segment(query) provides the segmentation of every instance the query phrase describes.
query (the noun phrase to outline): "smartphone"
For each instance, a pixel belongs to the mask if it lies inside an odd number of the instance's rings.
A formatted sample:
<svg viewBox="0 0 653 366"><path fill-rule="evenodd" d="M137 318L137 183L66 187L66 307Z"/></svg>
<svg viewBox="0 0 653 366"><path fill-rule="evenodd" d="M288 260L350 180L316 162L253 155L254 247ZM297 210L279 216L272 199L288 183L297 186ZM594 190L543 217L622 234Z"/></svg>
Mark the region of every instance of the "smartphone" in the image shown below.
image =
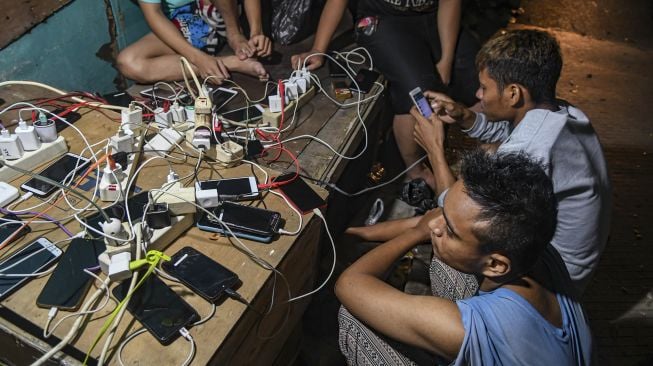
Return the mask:
<svg viewBox="0 0 653 366"><path fill-rule="evenodd" d="M130 94L126 91L116 91L100 95L104 99L111 105L126 107L129 107L129 105L133 100Z"/></svg>
<svg viewBox="0 0 653 366"><path fill-rule="evenodd" d="M196 225L198 229L209 232L218 233L225 236L234 236L240 238L254 241L267 244L272 242L274 235L265 235L255 234L248 232L239 231L238 229L230 227L231 231L227 230L221 225L217 222L213 220L205 214L202 215L198 221Z"/></svg>
<svg viewBox="0 0 653 366"><path fill-rule="evenodd" d="M139 93L140 95L154 100L159 99L170 101L173 101L187 97L187 94L183 91L173 90L166 86L157 86L142 91Z"/></svg>
<svg viewBox="0 0 653 366"><path fill-rule="evenodd" d="M333 78L341 78L348 77L343 67L346 67L346 61L335 52L328 52L328 55L332 57L326 57L328 66L329 76ZM341 66L339 66L336 62L337 61Z"/></svg>
<svg viewBox="0 0 653 366"><path fill-rule="evenodd" d="M0 226L0 243L4 242L7 238L11 236L17 229L23 225L22 222L15 222L5 224L5 223L9 220L16 221L22 221L19 217L13 214L9 214L0 219L0 223L5 225ZM11 242L15 241L21 238L30 232L31 230L29 226L25 226L20 231L14 238Z"/></svg>
<svg viewBox="0 0 653 366"><path fill-rule="evenodd" d="M126 208L122 199L115 204L105 208L102 210L111 218L117 218L123 221L127 221L127 212L129 212L130 217L133 221L141 219L144 215L144 210L149 200L149 191L142 191L128 198L128 207ZM98 223L106 221L105 220L104 216L98 212L97 212L84 219L87 225L101 232L102 232L102 229ZM94 238L100 237L100 235L94 232L90 231L87 233Z"/></svg>
<svg viewBox="0 0 653 366"><path fill-rule="evenodd" d="M46 238L41 237L15 253L0 264L0 299L3 299L31 278L29 275L40 272L46 267L58 258L62 254L62 250L60 249Z"/></svg>
<svg viewBox="0 0 653 366"><path fill-rule="evenodd" d="M127 310L144 325L147 330L163 345L167 345L173 342L179 335L179 330L199 320L199 314L177 294L161 280L152 273L133 294L127 304ZM127 279L114 288L112 294L121 302L127 295L131 283Z"/></svg>
<svg viewBox="0 0 653 366"><path fill-rule="evenodd" d="M209 190L216 189L218 194L218 198L220 201L225 200L250 200L259 196L258 185L255 176L251 176L247 177L229 178L225 179L211 180L196 182L196 190Z"/></svg>
<svg viewBox="0 0 653 366"><path fill-rule="evenodd" d="M372 88L380 75L378 72L372 70L366 69L362 69L358 71L355 77L356 84L352 81L349 85L350 90L363 94L367 94Z"/></svg>
<svg viewBox="0 0 653 366"><path fill-rule="evenodd" d="M105 251L106 248L103 240L78 238L73 239L68 247L61 257L56 267L37 298L36 303L39 307L48 308L55 307L61 309L74 311L79 307L89 288L94 278L83 272L86 269L98 266L98 256Z"/></svg>
<svg viewBox="0 0 653 366"><path fill-rule="evenodd" d="M71 174L73 175L84 170L89 165L90 161L89 159L72 153L67 153L38 173L40 175L60 183L63 183ZM46 197L55 191L57 187L48 183L35 178L32 178L20 186L23 191L31 192L38 197Z"/></svg>
<svg viewBox="0 0 653 366"><path fill-rule="evenodd" d="M222 88L224 87L218 87L218 88L211 90L209 94L214 107L214 111L218 111L237 95L237 91L232 89Z"/></svg>
<svg viewBox="0 0 653 366"><path fill-rule="evenodd" d="M409 92L409 95L415 105L420 112L420 114L426 118L428 118L434 113L428 101L419 87L417 87Z"/></svg>
<svg viewBox="0 0 653 366"><path fill-rule="evenodd" d="M162 265L163 270L176 278L196 293L208 301L213 302L217 301L223 294L225 289L234 287L239 283L239 279L237 275L231 271L204 254L191 247L188 246L183 248L173 255L170 261L166 261Z"/></svg>
<svg viewBox="0 0 653 366"><path fill-rule="evenodd" d="M255 104L248 107L245 107L234 110L228 111L220 114L220 119L227 123L232 122L236 123L240 123L253 122L262 118L262 114L264 110L260 104Z"/></svg>
<svg viewBox="0 0 653 366"><path fill-rule="evenodd" d="M326 207L326 201L319 196L301 177L297 176L296 178L288 183L282 184L278 188L281 192L290 202L295 208L304 214L311 212L314 208L322 208ZM295 177L295 173L289 173L280 176L273 179L274 182L283 182L291 180Z"/></svg>
<svg viewBox="0 0 653 366"><path fill-rule="evenodd" d="M264 209L242 205L230 202L223 202L220 206L213 209L213 214L233 231L235 236L262 242L270 242L272 238L278 231L281 224L281 218L280 213ZM202 230L221 233L225 235L230 235L229 231L224 228L219 222L209 215L203 214L197 222L197 226Z"/></svg>

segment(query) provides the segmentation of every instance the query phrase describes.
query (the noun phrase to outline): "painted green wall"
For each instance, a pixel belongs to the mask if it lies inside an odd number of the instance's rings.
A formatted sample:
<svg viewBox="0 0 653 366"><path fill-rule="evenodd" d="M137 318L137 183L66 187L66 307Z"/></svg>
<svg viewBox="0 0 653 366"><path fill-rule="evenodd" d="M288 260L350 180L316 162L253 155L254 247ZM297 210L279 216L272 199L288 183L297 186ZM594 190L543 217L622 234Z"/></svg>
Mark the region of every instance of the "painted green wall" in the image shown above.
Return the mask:
<svg viewBox="0 0 653 366"><path fill-rule="evenodd" d="M104 60L96 53L107 54L106 48L111 42L106 6L111 6L116 22L116 41L118 48L123 48L149 31L138 6L129 0L75 0L50 17L17 40L0 51L0 80L27 80L40 82L69 91L76 90L108 92L116 89L116 79L119 75L116 69L111 66L112 60Z"/></svg>

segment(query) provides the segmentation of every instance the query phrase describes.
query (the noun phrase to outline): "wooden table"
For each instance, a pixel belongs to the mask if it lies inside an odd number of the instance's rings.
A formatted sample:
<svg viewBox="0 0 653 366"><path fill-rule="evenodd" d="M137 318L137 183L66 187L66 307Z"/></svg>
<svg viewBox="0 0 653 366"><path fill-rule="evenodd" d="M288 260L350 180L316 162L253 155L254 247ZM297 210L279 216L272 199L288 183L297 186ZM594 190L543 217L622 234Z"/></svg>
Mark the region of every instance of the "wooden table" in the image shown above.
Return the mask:
<svg viewBox="0 0 653 366"><path fill-rule="evenodd" d="M216 315L205 323L190 329L198 348L192 364L202 365L210 363L220 365L273 364L286 340L297 324L310 298L289 304L284 303L288 296L282 280L256 264L231 244L227 238L215 237L192 227L165 249L165 253L172 254L183 246L191 245L238 274L243 284L237 291L261 312L265 312L274 297L274 306L271 312L262 317L239 302L227 299L218 306ZM40 329L45 323L48 311L35 306L35 299L46 281L48 276L31 281L2 302L0 326L0 354L18 364L28 363L36 358L33 352L16 352L24 346L45 351L50 347L39 337ZM304 226L298 237L282 236L270 244L262 244L244 240L249 248L284 274L293 297L316 287L315 275L317 266L321 221L311 214L304 217ZM290 135L310 134L321 138L345 154L351 154L357 146L360 136L361 123L354 118L355 109L338 109L321 94L298 112L298 123ZM126 363L165 364L180 364L187 356L189 349L188 342L181 338L165 348L146 332L129 343L125 349L123 357ZM298 155L305 174L326 181L335 181L345 164L335 154L319 143L309 140L298 140L285 146ZM114 113L82 110L83 118L74 125L84 132L91 145L116 133L118 123L111 119L117 117ZM107 307L93 316L80 336L57 357L75 364L88 349L115 303L111 301ZM160 188L168 172L168 163L160 160L147 165L135 183L142 189ZM287 230L294 230L298 223L297 215L278 197L266 194L263 201L266 207L281 213ZM0 98L10 101L50 95L40 89L28 87L0 89ZM171 283L171 287L196 309L201 316L209 314L210 304L181 285ZM64 233L53 225L38 225L29 236L14 244L12 248L17 249L35 237L43 235L54 241L64 238ZM113 344L117 344L128 334L142 327L127 312L118 329ZM83 146L77 132L70 127L62 132L70 146L70 151L79 152ZM251 175L250 167L242 166L218 172L225 177ZM194 169L194 161L184 163L169 161L180 176ZM217 178L217 172L204 168L198 173L202 179ZM53 334L57 337L64 337L72 321L66 322ZM68 214L62 204L49 213L57 218ZM371 113L374 102L362 106L363 119ZM73 220L65 223L74 233L79 231L78 223ZM272 166L280 170L286 169L289 163L283 161ZM16 210L36 202L35 197L16 207ZM103 339L90 355L98 357ZM23 177L12 182L16 187L27 179ZM117 363L117 357L113 354L110 363ZM61 311L55 321L67 313ZM49 339L49 344L57 344L56 340ZM327 192L316 188L325 197Z"/></svg>

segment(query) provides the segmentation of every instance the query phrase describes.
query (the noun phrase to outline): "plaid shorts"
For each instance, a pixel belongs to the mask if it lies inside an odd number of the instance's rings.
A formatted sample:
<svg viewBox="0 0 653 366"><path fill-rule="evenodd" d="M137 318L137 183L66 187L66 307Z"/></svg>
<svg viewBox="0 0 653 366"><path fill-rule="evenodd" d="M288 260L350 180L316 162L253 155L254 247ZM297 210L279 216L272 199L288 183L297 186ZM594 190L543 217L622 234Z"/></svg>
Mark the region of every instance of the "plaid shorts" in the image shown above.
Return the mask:
<svg viewBox="0 0 653 366"><path fill-rule="evenodd" d="M209 0L195 0L195 1L181 7L174 9L169 13L168 17L179 30L187 41L195 47L211 55L216 55L227 43L225 23L221 15Z"/></svg>

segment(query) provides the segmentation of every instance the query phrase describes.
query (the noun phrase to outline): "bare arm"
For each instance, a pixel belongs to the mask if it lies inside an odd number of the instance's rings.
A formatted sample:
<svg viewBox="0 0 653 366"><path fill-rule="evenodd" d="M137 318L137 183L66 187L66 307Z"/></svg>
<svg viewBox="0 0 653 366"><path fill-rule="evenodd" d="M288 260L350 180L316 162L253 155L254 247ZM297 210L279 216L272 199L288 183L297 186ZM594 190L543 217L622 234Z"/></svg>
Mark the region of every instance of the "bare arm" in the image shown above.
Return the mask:
<svg viewBox="0 0 653 366"><path fill-rule="evenodd" d="M351 313L376 330L401 342L416 346L451 359L455 358L462 344L464 332L459 312L455 302L431 296L417 296L405 294L382 281L380 277L392 264L397 259L420 241L421 233L417 230L410 230L396 238L370 251L353 264L341 275L336 284L336 293L341 302Z"/></svg>
<svg viewBox="0 0 653 366"><path fill-rule="evenodd" d="M327 49L335 31L343 15L347 5L347 0L327 0L322 12L316 33L312 48L309 52L305 52L298 55L293 55L291 59L292 67L296 69L298 62L302 63L307 56L318 51L324 53ZM307 66L309 70L313 70L322 66L324 62L324 56L312 56L307 62Z"/></svg>
<svg viewBox="0 0 653 366"><path fill-rule="evenodd" d="M243 60L254 55L254 51L248 43L246 38L242 33L238 20L237 0L212 0L212 2L224 20L227 36L227 40L230 47L239 58L239 59Z"/></svg>
<svg viewBox="0 0 653 366"><path fill-rule="evenodd" d="M250 48L254 50L255 54L262 57L269 56L272 50L272 41L266 36L263 33L261 17L261 5L260 0L245 0L244 3L245 12L247 17L250 28L250 38L249 42Z"/></svg>
<svg viewBox="0 0 653 366"><path fill-rule="evenodd" d="M435 182L436 196L438 196L444 191L453 185L456 180L450 169L445 157L444 144L445 135L443 123L434 112L429 119L422 116L420 112L413 106L411 113L417 122L414 128L414 133L415 141L426 151L431 167Z"/></svg>
<svg viewBox="0 0 653 366"><path fill-rule="evenodd" d="M210 75L216 76L220 79L229 76L228 71L222 62L215 58L210 56L188 43L171 21L164 15L160 4L156 3L147 3L139 2L141 8L144 14L146 21L154 34L163 42L177 53L185 57L195 66L202 77Z"/></svg>
<svg viewBox="0 0 653 366"><path fill-rule="evenodd" d="M461 0L440 0L438 4L437 21L438 31L441 47L441 58L437 63L436 67L444 83L447 84L450 82L453 65L455 57L455 50L460 27L460 22L462 10Z"/></svg>

